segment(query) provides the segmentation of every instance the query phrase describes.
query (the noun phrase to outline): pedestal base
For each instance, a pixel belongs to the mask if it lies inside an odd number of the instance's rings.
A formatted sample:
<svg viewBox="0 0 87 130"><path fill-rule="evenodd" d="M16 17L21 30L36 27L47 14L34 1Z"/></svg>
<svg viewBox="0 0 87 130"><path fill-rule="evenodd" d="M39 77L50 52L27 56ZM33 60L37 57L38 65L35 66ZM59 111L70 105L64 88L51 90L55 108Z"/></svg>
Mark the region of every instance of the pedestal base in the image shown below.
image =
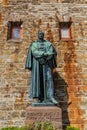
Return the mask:
<svg viewBox="0 0 87 130"><path fill-rule="evenodd" d="M37 107L41 106L39 107L43 106L41 107L48 106L46 107L54 106L58 106L50 102L45 102L47 103L41 102L43 103L32 103L32 106Z"/></svg>
<svg viewBox="0 0 87 130"><path fill-rule="evenodd" d="M60 108L55 106L51 107L46 107L48 106L42 107L35 107L31 106L27 108L26 111L26 119L25 124L28 125L32 123L34 123L41 122L39 123L49 122L53 124L53 126L55 126L58 130L62 130L62 113Z"/></svg>

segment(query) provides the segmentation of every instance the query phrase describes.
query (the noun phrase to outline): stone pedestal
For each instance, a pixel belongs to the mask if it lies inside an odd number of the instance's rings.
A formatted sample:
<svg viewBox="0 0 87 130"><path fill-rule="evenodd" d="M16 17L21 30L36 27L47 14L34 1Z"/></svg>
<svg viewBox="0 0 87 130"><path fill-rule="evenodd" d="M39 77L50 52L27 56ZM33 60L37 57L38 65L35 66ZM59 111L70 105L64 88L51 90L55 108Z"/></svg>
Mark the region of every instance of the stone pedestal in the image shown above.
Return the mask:
<svg viewBox="0 0 87 130"><path fill-rule="evenodd" d="M51 122L53 125L54 126L59 130L62 130L62 113L60 108L56 106L50 107L47 106L43 107L35 107L29 106L26 111L26 119L25 124L28 125L32 123L41 122L39 123L43 122L41 123L46 122Z"/></svg>

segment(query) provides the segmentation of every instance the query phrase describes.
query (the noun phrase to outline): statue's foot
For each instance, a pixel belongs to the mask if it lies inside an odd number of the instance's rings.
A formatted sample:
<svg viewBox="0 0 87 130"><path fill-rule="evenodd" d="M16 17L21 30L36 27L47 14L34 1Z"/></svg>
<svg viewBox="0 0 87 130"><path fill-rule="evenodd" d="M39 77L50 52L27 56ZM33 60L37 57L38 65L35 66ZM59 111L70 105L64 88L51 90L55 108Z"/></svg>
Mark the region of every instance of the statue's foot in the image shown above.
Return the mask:
<svg viewBox="0 0 87 130"><path fill-rule="evenodd" d="M59 104L58 101L54 100L56 99L52 97L51 99L50 97L50 100L53 104L58 105Z"/></svg>
<svg viewBox="0 0 87 130"><path fill-rule="evenodd" d="M38 98L34 98L33 101L33 102L37 103L38 102Z"/></svg>
<svg viewBox="0 0 87 130"><path fill-rule="evenodd" d="M38 102L41 103L45 100L41 98L42 99L38 99Z"/></svg>

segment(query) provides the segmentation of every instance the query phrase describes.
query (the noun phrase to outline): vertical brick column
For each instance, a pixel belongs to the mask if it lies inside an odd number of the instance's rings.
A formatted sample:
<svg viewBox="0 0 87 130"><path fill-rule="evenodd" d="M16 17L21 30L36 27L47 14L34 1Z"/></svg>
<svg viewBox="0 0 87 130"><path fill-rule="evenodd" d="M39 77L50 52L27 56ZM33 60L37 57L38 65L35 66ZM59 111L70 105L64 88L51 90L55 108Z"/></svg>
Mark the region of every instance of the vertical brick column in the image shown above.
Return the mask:
<svg viewBox="0 0 87 130"><path fill-rule="evenodd" d="M2 23L2 13L0 11L0 26Z"/></svg>
<svg viewBox="0 0 87 130"><path fill-rule="evenodd" d="M3 0L3 5L6 5L4 6L8 5L8 0Z"/></svg>

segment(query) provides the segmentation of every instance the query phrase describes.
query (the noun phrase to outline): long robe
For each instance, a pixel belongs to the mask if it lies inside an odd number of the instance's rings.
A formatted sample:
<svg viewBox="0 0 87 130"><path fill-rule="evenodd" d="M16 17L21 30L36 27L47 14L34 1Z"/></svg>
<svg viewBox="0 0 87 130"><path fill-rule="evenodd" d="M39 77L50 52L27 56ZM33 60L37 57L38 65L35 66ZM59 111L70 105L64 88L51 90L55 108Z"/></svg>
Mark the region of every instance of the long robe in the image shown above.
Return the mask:
<svg viewBox="0 0 87 130"><path fill-rule="evenodd" d="M32 42L29 48L28 54L27 56L25 68L30 70L32 71L32 75L30 87L30 98L44 98L44 91L47 99L48 98L54 97L54 89L53 76L52 72L55 67L57 66L56 61L56 56L57 54L55 49L53 45L53 44L48 41L43 40L45 41L42 43L38 42L40 41Z"/></svg>

